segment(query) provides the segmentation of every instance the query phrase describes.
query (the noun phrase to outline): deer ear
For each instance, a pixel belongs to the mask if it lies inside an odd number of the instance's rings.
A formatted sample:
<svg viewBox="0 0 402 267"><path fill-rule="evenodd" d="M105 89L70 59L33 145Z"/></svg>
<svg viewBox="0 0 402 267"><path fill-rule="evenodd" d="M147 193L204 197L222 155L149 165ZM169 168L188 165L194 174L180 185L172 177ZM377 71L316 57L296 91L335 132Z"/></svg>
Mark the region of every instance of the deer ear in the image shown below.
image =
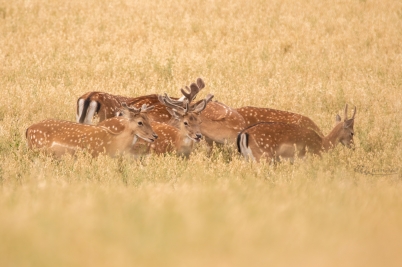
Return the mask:
<svg viewBox="0 0 402 267"><path fill-rule="evenodd" d="M337 114L336 117L336 121L337 123L341 122L341 118L339 114Z"/></svg>
<svg viewBox="0 0 402 267"><path fill-rule="evenodd" d="M115 112L115 116L117 117L124 116L122 117L127 116L129 116L129 112L130 113L128 109L128 107L127 109L124 105L126 104L124 102L121 108L120 108Z"/></svg>
<svg viewBox="0 0 402 267"><path fill-rule="evenodd" d="M206 101L204 100L206 99L202 100L199 104L194 107L193 112L195 113L199 113L204 110L206 106Z"/></svg>
<svg viewBox="0 0 402 267"><path fill-rule="evenodd" d="M194 100L199 92L200 90L200 88L196 85L198 84L192 83L190 86L191 89L190 92L195 92L192 96L191 100L190 98L189 100L190 102Z"/></svg>

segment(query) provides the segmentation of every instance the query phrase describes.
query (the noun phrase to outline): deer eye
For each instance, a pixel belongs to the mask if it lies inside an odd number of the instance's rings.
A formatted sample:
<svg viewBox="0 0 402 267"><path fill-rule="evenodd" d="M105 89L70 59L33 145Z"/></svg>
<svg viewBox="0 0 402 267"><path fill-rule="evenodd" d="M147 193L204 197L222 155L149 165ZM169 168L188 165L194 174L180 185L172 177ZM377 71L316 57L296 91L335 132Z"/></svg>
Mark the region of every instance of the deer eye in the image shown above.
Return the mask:
<svg viewBox="0 0 402 267"><path fill-rule="evenodd" d="M186 126L188 126L188 122L185 121L184 124Z"/></svg>
<svg viewBox="0 0 402 267"><path fill-rule="evenodd" d="M143 126L143 122L139 121L138 124L139 126Z"/></svg>

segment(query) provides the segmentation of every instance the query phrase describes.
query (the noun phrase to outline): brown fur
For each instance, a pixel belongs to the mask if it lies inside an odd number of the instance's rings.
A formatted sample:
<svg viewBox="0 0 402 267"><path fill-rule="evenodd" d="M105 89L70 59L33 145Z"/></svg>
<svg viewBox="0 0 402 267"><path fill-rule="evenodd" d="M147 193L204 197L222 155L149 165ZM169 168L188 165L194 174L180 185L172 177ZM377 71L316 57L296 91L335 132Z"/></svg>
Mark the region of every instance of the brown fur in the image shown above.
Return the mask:
<svg viewBox="0 0 402 267"><path fill-rule="evenodd" d="M32 149L41 149L60 158L64 153L73 154L80 149L86 150L94 157L102 153L105 153L111 156L115 156L122 153L130 151L134 141L138 138L144 139L152 143L157 137L151 127L148 118L144 112L135 114L131 112L121 117L115 117L104 121L97 126L80 124L67 121L50 119L40 122L29 127L26 132L26 136L28 141L28 147Z"/></svg>
<svg viewBox="0 0 402 267"><path fill-rule="evenodd" d="M304 127L298 124L294 124L281 122L262 122L244 129L239 135L237 141L238 148L245 158L259 161L263 156L269 160L277 160L280 158L287 158L293 160L295 156L304 157L307 151L311 153L320 155L323 151L327 151L340 143L350 148L353 144L354 127L354 113L352 119L347 119L346 115L347 109L347 105L345 108L345 116L344 121L341 121L339 116L337 116L337 123L331 132L327 136L323 136L312 129L308 127Z"/></svg>
<svg viewBox="0 0 402 267"><path fill-rule="evenodd" d="M139 142L133 146L133 151L139 150L141 146L144 146L144 144L148 147L147 152L148 153L162 154L167 153L176 153L180 156L189 157L190 154L195 144L200 141L201 133L197 130L199 121L194 125L190 126L192 133L193 134L189 133L189 129L186 128L181 120L179 123L179 128L169 124L154 122L151 123L152 127L158 136L158 139L152 144L141 142ZM189 135L191 138L190 140Z"/></svg>
<svg viewBox="0 0 402 267"><path fill-rule="evenodd" d="M245 128L245 122L242 116L234 109L220 102L215 101L208 104L206 108L201 115L200 118L202 122L201 126L201 130L202 134L206 137L207 142L211 144L212 141L220 144L229 143L229 144L233 143L234 145L237 136L240 131Z"/></svg>
<svg viewBox="0 0 402 267"><path fill-rule="evenodd" d="M151 122L169 123L172 117L163 104L159 102L158 95L154 94L132 98L109 94L102 92L89 92L80 97L77 102L77 122L84 123L90 123L93 119L87 117L87 109L91 101L97 102L97 113L100 121L116 116L116 112L121 108L121 103L126 102L128 106L140 107L144 104L153 105L154 109L148 113L149 118ZM202 123L200 127L201 132L206 138L209 143L216 142L222 144L226 142L234 143L239 132L246 127L243 117L237 111L222 103L214 101L208 103L206 108L200 115L200 119ZM199 77L196 84L191 84L190 88L186 87L189 93L182 89L182 93L187 97L191 106L199 105L200 101L196 102L192 102L199 91L205 87L205 83ZM86 105L82 112L80 113L78 104L80 100L84 101ZM172 98L174 101L178 98Z"/></svg>
<svg viewBox="0 0 402 267"><path fill-rule="evenodd" d="M305 116L295 113L279 110L267 108L261 108L249 106L239 108L235 110L244 118L245 122L245 128L255 124L262 122L280 122L293 124L298 125L301 127L308 128L313 130L319 134L323 135L319 127L309 118Z"/></svg>
<svg viewBox="0 0 402 267"><path fill-rule="evenodd" d="M154 94L143 96L133 98L109 94L104 92L88 92L79 98L77 102L77 122L84 123L84 118L88 122L92 122L92 118L87 118L87 108L90 102L95 101L98 105L96 113L97 113L100 122L106 119L108 119L116 116L116 113L120 110L122 106L121 104L125 102L129 106L133 107L138 108L145 104L149 106L154 106L154 109L148 112L149 121L167 122L170 120L171 116L166 110L164 106L159 102L157 94ZM83 99L87 104L86 109L85 107L81 115L79 112L78 102Z"/></svg>

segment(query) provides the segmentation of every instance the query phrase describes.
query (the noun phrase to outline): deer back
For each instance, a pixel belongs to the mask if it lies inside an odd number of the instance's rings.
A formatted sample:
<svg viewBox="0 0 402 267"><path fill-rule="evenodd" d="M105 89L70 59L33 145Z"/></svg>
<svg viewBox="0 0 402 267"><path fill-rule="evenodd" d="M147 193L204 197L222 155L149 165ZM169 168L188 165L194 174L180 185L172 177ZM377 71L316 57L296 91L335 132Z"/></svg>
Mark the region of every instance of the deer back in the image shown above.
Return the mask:
<svg viewBox="0 0 402 267"><path fill-rule="evenodd" d="M303 126L296 124L281 122L266 122L258 123L245 129L238 135L237 144L239 152L246 158L253 159L258 161L263 157L270 159L276 159L279 157L293 159L296 154L300 157L304 157L306 151L319 155L323 152L335 147L339 143L341 143L349 148L353 148L353 139L354 133L353 128L356 109L355 107L352 118L348 119L347 114L347 106L346 104L344 118L343 122L338 114L336 118L337 123L331 132L326 137L319 133L310 127Z"/></svg>
<svg viewBox="0 0 402 267"><path fill-rule="evenodd" d="M150 95L142 96L134 98L131 98L127 103L128 106L139 108L143 105L145 104L154 106L154 109L149 112L148 113L148 118L153 122L158 122L167 123L169 122L171 118L171 114L167 111L165 106L159 101L158 96L157 94L152 94ZM175 99L177 98L172 98Z"/></svg>
<svg viewBox="0 0 402 267"><path fill-rule="evenodd" d="M243 117L234 109L220 102L216 101L213 101L208 103L204 111L200 114L200 118L202 122L200 128L203 135L207 138L217 143L223 144L226 142L230 143L234 143L238 134L241 130L245 128L245 122Z"/></svg>
<svg viewBox="0 0 402 267"><path fill-rule="evenodd" d="M275 109L254 107L250 106L240 108L236 109L239 113L245 120L245 127L248 127L252 125L256 124L260 122L281 122L299 125L301 127L309 128L315 131L321 135L323 135L320 128L309 118L305 116L299 114Z"/></svg>
<svg viewBox="0 0 402 267"><path fill-rule="evenodd" d="M97 114L100 121L116 116L116 112L117 112L122 108L121 103L126 102L130 99L124 96L114 95L103 92L89 92L78 98L77 103L77 122L82 123L91 124L94 115Z"/></svg>
<svg viewBox="0 0 402 267"><path fill-rule="evenodd" d="M32 149L35 148L43 149L47 152L51 153L58 157L66 153L73 154L79 149L84 149L90 152L93 156L97 156L99 153L108 152L112 140L116 135L107 129L101 127L89 125L79 124L67 121L59 120L46 120L33 125L28 128L26 133L28 142L28 147Z"/></svg>

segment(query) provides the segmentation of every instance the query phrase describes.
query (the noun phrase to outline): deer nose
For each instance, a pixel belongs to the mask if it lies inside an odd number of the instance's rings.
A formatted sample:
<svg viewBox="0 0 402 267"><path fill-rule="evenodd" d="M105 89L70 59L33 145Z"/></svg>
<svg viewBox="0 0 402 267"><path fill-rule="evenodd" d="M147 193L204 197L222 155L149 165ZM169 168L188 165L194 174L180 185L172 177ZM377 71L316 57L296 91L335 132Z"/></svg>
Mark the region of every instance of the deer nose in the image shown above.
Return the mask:
<svg viewBox="0 0 402 267"><path fill-rule="evenodd" d="M202 138L202 134L198 133L196 133L196 138L201 139Z"/></svg>
<svg viewBox="0 0 402 267"><path fill-rule="evenodd" d="M152 135L156 140L158 137L158 135L156 134L152 134Z"/></svg>

